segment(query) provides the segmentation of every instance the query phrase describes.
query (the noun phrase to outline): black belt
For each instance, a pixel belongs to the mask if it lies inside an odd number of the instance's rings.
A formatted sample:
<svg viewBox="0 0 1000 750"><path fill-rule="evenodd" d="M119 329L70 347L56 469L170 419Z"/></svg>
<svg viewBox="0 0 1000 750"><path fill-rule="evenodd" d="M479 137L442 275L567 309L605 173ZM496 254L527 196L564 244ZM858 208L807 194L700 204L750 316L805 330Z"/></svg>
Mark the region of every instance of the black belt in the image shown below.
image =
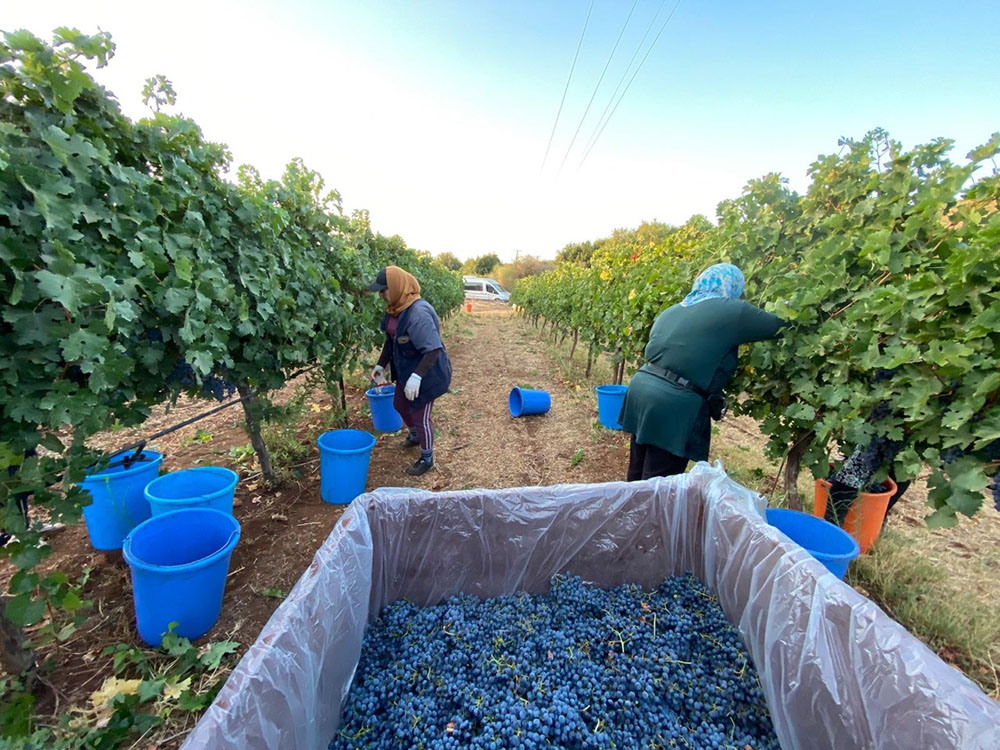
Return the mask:
<svg viewBox="0 0 1000 750"><path fill-rule="evenodd" d="M672 371L663 368L649 362L645 362L642 369L670 383L682 388L693 392L703 398L708 399L710 394L689 380Z"/></svg>

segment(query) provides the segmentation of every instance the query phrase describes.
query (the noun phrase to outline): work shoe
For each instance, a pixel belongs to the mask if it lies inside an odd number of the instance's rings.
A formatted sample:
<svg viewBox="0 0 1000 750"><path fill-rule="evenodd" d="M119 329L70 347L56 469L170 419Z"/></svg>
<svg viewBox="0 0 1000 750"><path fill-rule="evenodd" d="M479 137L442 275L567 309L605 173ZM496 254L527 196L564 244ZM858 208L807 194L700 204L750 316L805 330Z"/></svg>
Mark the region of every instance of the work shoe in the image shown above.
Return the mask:
<svg viewBox="0 0 1000 750"><path fill-rule="evenodd" d="M418 446L420 443L418 438L414 438L412 435L408 434L405 438L402 443L402 448L406 449L411 447Z"/></svg>
<svg viewBox="0 0 1000 750"><path fill-rule="evenodd" d="M411 467L408 467L405 471L408 475L415 476L419 476L425 473L434 466L433 459L429 460L421 456Z"/></svg>

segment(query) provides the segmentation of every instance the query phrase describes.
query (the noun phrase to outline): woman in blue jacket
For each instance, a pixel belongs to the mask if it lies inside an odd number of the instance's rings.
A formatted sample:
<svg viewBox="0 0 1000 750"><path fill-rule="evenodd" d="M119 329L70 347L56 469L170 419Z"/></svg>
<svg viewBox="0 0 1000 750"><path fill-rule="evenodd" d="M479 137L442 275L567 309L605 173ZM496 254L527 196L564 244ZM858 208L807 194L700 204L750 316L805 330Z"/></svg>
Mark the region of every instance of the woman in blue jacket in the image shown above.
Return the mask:
<svg viewBox="0 0 1000 750"><path fill-rule="evenodd" d="M403 447L421 446L421 457L405 472L416 477L433 467L433 428L431 413L434 400L448 391L451 380L452 369L440 335L440 323L434 308L420 296L420 287L415 277L397 266L389 266L379 271L374 282L367 287L371 291L377 291L386 303L386 312L380 327L386 333L386 339L377 364L370 375L377 386L387 382L385 367L389 364L391 379L397 383L393 404L409 429Z"/></svg>

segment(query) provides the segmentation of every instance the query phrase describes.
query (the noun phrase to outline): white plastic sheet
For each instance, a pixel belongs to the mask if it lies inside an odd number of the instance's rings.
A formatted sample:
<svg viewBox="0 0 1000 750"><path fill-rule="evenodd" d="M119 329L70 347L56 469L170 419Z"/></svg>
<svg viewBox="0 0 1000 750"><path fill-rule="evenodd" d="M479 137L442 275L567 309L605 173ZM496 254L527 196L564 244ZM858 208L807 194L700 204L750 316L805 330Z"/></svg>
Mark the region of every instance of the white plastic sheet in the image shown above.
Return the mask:
<svg viewBox="0 0 1000 750"><path fill-rule="evenodd" d="M332 738L358 661L365 627L388 604L401 598L429 605L460 592L489 597L520 590L544 593L553 574L570 573L603 588L633 582L652 588L670 574L691 571L716 593L727 616L739 629L756 666L782 747L815 750L878 748L993 750L1000 748L1000 707L870 602L841 581L762 519L763 499L730 480L720 468L701 463L684 476L640 482L433 493L414 490L382 490L360 497L350 506L286 600L279 607L184 744L182 750L323 750Z"/></svg>

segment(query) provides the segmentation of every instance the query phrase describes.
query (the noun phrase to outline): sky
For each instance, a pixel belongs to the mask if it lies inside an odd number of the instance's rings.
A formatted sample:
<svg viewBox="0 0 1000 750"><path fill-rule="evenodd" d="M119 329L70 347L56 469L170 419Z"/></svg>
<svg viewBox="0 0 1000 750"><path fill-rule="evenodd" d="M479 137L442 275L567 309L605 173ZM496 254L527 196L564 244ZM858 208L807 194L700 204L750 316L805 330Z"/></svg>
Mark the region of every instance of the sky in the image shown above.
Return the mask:
<svg viewBox="0 0 1000 750"><path fill-rule="evenodd" d="M289 159L300 157L342 195L345 212L367 208L375 231L400 235L410 247L467 258L493 252L508 262L518 253L551 258L566 244L608 236L614 230L652 219L679 225L698 212L714 219L718 202L738 195L748 180L779 171L796 191L806 190L808 168L818 155L837 152L839 137L858 138L878 126L908 147L942 137L954 139L956 161L1000 128L1000 1L938 2L911 0L868 2L638 0L308 0L158 3L79 0L7 1L0 11L0 30L26 28L47 39L58 25L110 32L118 49L111 63L93 75L116 95L129 117L146 115L140 94L145 78L163 73L178 92L177 112L195 119L209 139L229 145L236 163L252 163L266 177L279 177Z"/></svg>

